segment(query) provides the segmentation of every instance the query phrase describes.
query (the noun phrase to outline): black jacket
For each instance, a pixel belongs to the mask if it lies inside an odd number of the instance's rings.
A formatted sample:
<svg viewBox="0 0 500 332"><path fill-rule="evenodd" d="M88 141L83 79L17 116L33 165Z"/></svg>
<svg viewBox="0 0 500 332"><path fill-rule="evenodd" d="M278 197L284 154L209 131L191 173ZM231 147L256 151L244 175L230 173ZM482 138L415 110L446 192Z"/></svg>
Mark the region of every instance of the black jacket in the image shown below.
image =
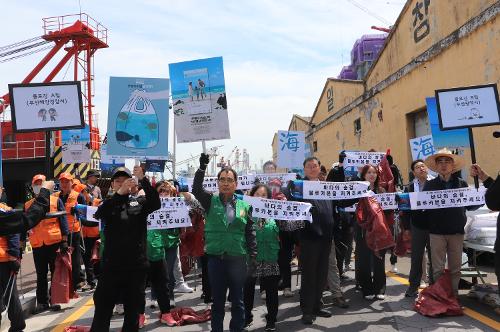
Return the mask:
<svg viewBox="0 0 500 332"><path fill-rule="evenodd" d="M481 206L469 206L467 207L443 208L437 209L425 210L424 213L428 217L429 223L429 230L431 234L440 234L445 235L460 234L464 234L464 229L467 219L466 214L466 210L476 210ZM423 191L429 191L464 188L468 187L468 184L461 178L453 176L450 180L452 182L450 188L446 188L446 184L439 176L434 179L427 181L424 187Z"/></svg>
<svg viewBox="0 0 500 332"><path fill-rule="evenodd" d="M429 230L429 222L428 215L421 210L412 210L403 212L403 222L405 225L409 222L415 227L422 230ZM415 192L415 187L413 182L406 186L404 192L407 193L411 192Z"/></svg>
<svg viewBox="0 0 500 332"><path fill-rule="evenodd" d="M494 181L491 177L484 181L484 185L487 189L485 196L486 206L487 204L488 208L494 211L500 211L500 175ZM495 251L498 253L500 249L500 213L497 219L497 233L495 245Z"/></svg>
<svg viewBox="0 0 500 332"><path fill-rule="evenodd" d="M101 204L95 214L96 219L100 219L104 232L103 268L108 270L117 271L123 271L139 269L144 269L148 267L148 261L146 252L147 218L149 214L161 207L161 203L158 192L153 188L148 180L145 177L140 183L146 195L137 198L133 198L128 195L120 195L116 193Z"/></svg>

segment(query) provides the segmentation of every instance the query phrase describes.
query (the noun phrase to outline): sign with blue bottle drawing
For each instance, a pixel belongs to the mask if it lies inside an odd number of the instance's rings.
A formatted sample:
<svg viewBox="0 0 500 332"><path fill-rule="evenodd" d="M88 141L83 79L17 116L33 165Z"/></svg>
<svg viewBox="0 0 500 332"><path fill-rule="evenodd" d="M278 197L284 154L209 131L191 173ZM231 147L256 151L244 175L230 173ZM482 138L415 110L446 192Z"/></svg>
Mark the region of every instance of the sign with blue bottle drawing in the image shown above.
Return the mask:
<svg viewBox="0 0 500 332"><path fill-rule="evenodd" d="M183 143L209 140L230 139L229 124L222 57L211 58L170 64L169 69L172 88L172 97L174 117L177 139L178 143Z"/></svg>
<svg viewBox="0 0 500 332"><path fill-rule="evenodd" d="M305 132L301 131L278 131L278 149L277 163L278 167L289 168L302 168L305 157Z"/></svg>
<svg viewBox="0 0 500 332"><path fill-rule="evenodd" d="M147 157L153 159L167 159L168 153L168 123L169 101L169 79L151 78L111 77L110 80L108 114L107 153L112 156L127 157Z"/></svg>

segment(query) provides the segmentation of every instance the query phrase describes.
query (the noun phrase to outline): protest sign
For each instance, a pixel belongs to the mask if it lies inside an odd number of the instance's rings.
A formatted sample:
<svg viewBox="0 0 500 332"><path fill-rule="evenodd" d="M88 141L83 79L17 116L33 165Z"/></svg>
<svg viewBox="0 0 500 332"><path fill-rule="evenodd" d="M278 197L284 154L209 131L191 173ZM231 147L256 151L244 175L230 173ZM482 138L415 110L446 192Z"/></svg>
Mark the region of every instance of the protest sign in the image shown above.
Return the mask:
<svg viewBox="0 0 500 332"><path fill-rule="evenodd" d="M485 203L484 197L486 189L483 186L478 189L467 187L469 188L450 189L444 190L417 192L412 192L409 194L411 207L412 210L422 210L446 208L471 206L484 205Z"/></svg>
<svg viewBox="0 0 500 332"><path fill-rule="evenodd" d="M114 158L107 153L107 146L108 145L105 144L101 145L101 149L100 158L101 156L100 164L100 168L103 174L103 176L110 176L114 169L118 167L124 167L125 165L125 160L122 158Z"/></svg>
<svg viewBox="0 0 500 332"><path fill-rule="evenodd" d="M230 139L229 124L222 56L213 58L203 59L191 61L169 64L169 69L172 88L172 97L174 117L177 139L179 143L224 139Z"/></svg>
<svg viewBox="0 0 500 332"><path fill-rule="evenodd" d="M303 199L328 200L340 200L366 197L370 195L368 188L369 186L369 182L363 181L339 182L309 181L303 181Z"/></svg>
<svg viewBox="0 0 500 332"><path fill-rule="evenodd" d="M161 208L155 211L148 216L147 223L147 230L162 229L166 229L188 227L192 226L189 214L189 209L183 198L176 197L174 198L161 198Z"/></svg>
<svg viewBox="0 0 500 332"><path fill-rule="evenodd" d="M278 148L277 163L278 167L289 168L302 168L305 155L305 132L301 131L278 131L278 142L279 146Z"/></svg>
<svg viewBox="0 0 500 332"><path fill-rule="evenodd" d="M90 206L86 206L86 220L94 222L99 222L101 221L94 218L94 214L95 214L98 208L99 207Z"/></svg>
<svg viewBox="0 0 500 332"><path fill-rule="evenodd" d="M117 77L111 77L109 91L108 120L107 143L108 149L107 153L112 156L133 158L142 157L148 157L152 159L167 159L168 153L168 122L169 100L169 79L147 78Z"/></svg>
<svg viewBox="0 0 500 332"><path fill-rule="evenodd" d="M84 128L84 120L81 89L80 82L54 82L52 83L13 84L9 84L10 103L11 107L13 128L15 132L45 131L75 128Z"/></svg>
<svg viewBox="0 0 500 332"><path fill-rule="evenodd" d="M412 155L412 160L420 159L424 160L435 153L434 145L432 135L426 135L409 140L410 147Z"/></svg>
<svg viewBox="0 0 500 332"><path fill-rule="evenodd" d="M244 195L243 200L252 206L252 217L263 218L272 218L276 220L287 220L291 221L300 220L306 220L312 222L312 216L310 212L311 204L308 203L261 198Z"/></svg>
<svg viewBox="0 0 500 332"><path fill-rule="evenodd" d="M385 154L384 152L373 152L351 151L346 151L346 156L343 163L345 168L354 167L362 167L368 164L376 166L380 163Z"/></svg>
<svg viewBox="0 0 500 332"><path fill-rule="evenodd" d="M242 175L238 177L237 189L242 190L246 190L250 189L254 186L255 180L255 175ZM210 192L214 192L218 191L218 184L217 177L205 177L204 179L203 186L204 190ZM192 186L195 178L185 178L188 187L188 191L192 191Z"/></svg>
<svg viewBox="0 0 500 332"><path fill-rule="evenodd" d="M91 159L90 140L90 127L86 124L84 129L75 129L63 130L61 135L62 143L62 161L64 164L81 163L90 163Z"/></svg>
<svg viewBox="0 0 500 332"><path fill-rule="evenodd" d="M375 198L378 202L383 210L394 210L398 209L398 204L395 197L396 197L397 193L390 193L376 194L372 193ZM355 205L345 208L346 213L347 212L355 212L357 205L356 203Z"/></svg>
<svg viewBox="0 0 500 332"><path fill-rule="evenodd" d="M146 167L145 167L147 172L160 172L160 173L164 172L165 168L166 161L164 160L153 160L147 159L146 162Z"/></svg>
<svg viewBox="0 0 500 332"><path fill-rule="evenodd" d="M255 174L255 181L260 183L267 184L272 180L274 179L278 179L282 182L282 187L286 187L287 183L296 179L296 174L294 173L266 173L264 174Z"/></svg>

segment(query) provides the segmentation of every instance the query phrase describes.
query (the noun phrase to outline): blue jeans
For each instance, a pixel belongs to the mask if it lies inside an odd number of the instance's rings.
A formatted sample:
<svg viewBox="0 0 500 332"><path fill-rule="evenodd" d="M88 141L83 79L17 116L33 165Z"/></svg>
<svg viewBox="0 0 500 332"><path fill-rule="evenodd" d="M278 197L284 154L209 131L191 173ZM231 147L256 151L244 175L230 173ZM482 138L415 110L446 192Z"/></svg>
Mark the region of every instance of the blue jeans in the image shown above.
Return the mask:
<svg viewBox="0 0 500 332"><path fill-rule="evenodd" d="M212 315L211 322L211 326L212 332L223 332L224 311L227 289L229 288L231 296L231 311L230 332L239 332L243 330L244 326L245 318L243 298L243 290L246 277L246 257L223 256L216 256L208 255L208 270L213 302L211 311Z"/></svg>

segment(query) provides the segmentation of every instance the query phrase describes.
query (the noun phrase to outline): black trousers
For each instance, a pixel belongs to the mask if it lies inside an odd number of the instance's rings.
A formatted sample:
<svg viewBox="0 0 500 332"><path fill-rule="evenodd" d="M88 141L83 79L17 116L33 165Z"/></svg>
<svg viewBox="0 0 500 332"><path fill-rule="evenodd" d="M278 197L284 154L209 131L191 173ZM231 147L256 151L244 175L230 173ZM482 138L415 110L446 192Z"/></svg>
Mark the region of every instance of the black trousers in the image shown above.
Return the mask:
<svg viewBox="0 0 500 332"><path fill-rule="evenodd" d="M331 239L319 239L315 240L307 239L301 239L301 264L302 270L301 279L300 302L303 315L314 315L314 313L320 310L322 306L321 298L326 285L328 270L328 264L331 247Z"/></svg>
<svg viewBox="0 0 500 332"><path fill-rule="evenodd" d="M73 287L76 292L77 285L81 282L81 260L82 256L81 247L81 232L75 232L71 234L71 244L73 251L71 256L72 260L72 277Z"/></svg>
<svg viewBox="0 0 500 332"><path fill-rule="evenodd" d="M365 239L365 233L358 225L356 228L356 246L355 251L356 279L360 286L363 294L363 296L383 294L385 293L386 284L385 265L385 250L383 250L379 253L381 258L375 256L374 252L367 247Z"/></svg>
<svg viewBox="0 0 500 332"><path fill-rule="evenodd" d="M121 294L123 298L123 303L125 312L122 332L137 332L139 329L139 315L142 311L141 306L145 298L146 270L142 269L125 271L119 271L109 270L104 267L101 272L97 286L94 295L95 312L90 332L100 332L109 331L111 317L112 317L114 306Z"/></svg>
<svg viewBox="0 0 500 332"><path fill-rule="evenodd" d="M278 284L281 276L267 276L265 277L260 277L260 283L261 290L266 292L266 305L268 313L266 317L267 322L276 322L276 320L278 309ZM256 277L248 276L245 282L244 291L245 320L247 323L253 321L253 316L252 311L254 304L255 287L256 283Z"/></svg>
<svg viewBox="0 0 500 332"><path fill-rule="evenodd" d="M46 245L37 248L33 248L33 257L36 271L37 279L37 287L36 292L37 304L49 304L48 283L48 275L49 269L52 277L55 267L55 263L56 253L59 248L60 243L55 244L46 246Z"/></svg>
<svg viewBox="0 0 500 332"><path fill-rule="evenodd" d="M209 278L208 267L208 259L207 255L203 255L201 258L202 274L202 291L204 295L204 302L206 303L210 303L212 298L211 289Z"/></svg>
<svg viewBox="0 0 500 332"><path fill-rule="evenodd" d="M499 255L500 249L500 238L497 237L494 248L495 249L494 260L495 272L497 279L498 284L499 286L500 284L500 253ZM498 288L498 292L500 296L500 285ZM499 226L497 221L497 227ZM497 233L498 235L498 230Z"/></svg>
<svg viewBox="0 0 500 332"><path fill-rule="evenodd" d="M339 212L340 222L341 223L340 228L334 235L334 238L336 246L336 252L337 266L339 271L339 275L343 275L344 271L344 265L350 258L352 252L353 234L352 221L352 217L350 213L344 212Z"/></svg>
<svg viewBox="0 0 500 332"><path fill-rule="evenodd" d="M281 246L279 251L278 262L279 265L281 278L280 289L291 288L291 261L293 253L294 246L298 241L298 236L296 231L292 232L284 231L279 231L280 242Z"/></svg>
<svg viewBox="0 0 500 332"><path fill-rule="evenodd" d="M95 244L99 237L86 237L84 238L83 239L84 243L85 251L82 256L83 256L83 260L85 267L86 280L88 284L95 284L95 268L94 264L92 264L91 260L92 256L92 252Z"/></svg>
<svg viewBox="0 0 500 332"><path fill-rule="evenodd" d="M8 331L11 332L22 332L26 327L21 304L19 298L16 279L13 274L12 276L8 261L4 263L0 263L0 294L4 294L6 292L5 298L3 299L2 308L2 312L9 301L9 297L12 286L12 293L8 310L8 317L11 323L11 325ZM13 278L10 280L9 284L9 278ZM6 289L8 285L8 289ZM1 323L1 316L0 321Z"/></svg>
<svg viewBox="0 0 500 332"><path fill-rule="evenodd" d="M150 267L148 271L149 280L151 284L152 291L155 295L160 309L161 314L167 313L171 310L170 303L167 270L165 258L156 262L150 261ZM143 297L141 312L142 315L145 311L145 303L146 305L145 297Z"/></svg>
<svg viewBox="0 0 500 332"><path fill-rule="evenodd" d="M426 248L428 252L428 266L431 266L430 271L430 283L432 283L432 273L430 241L429 235L429 231L418 228L411 224L411 264L409 277L410 287L412 290L417 291L420 284L422 278L422 274L424 273L422 265L425 252Z"/></svg>

